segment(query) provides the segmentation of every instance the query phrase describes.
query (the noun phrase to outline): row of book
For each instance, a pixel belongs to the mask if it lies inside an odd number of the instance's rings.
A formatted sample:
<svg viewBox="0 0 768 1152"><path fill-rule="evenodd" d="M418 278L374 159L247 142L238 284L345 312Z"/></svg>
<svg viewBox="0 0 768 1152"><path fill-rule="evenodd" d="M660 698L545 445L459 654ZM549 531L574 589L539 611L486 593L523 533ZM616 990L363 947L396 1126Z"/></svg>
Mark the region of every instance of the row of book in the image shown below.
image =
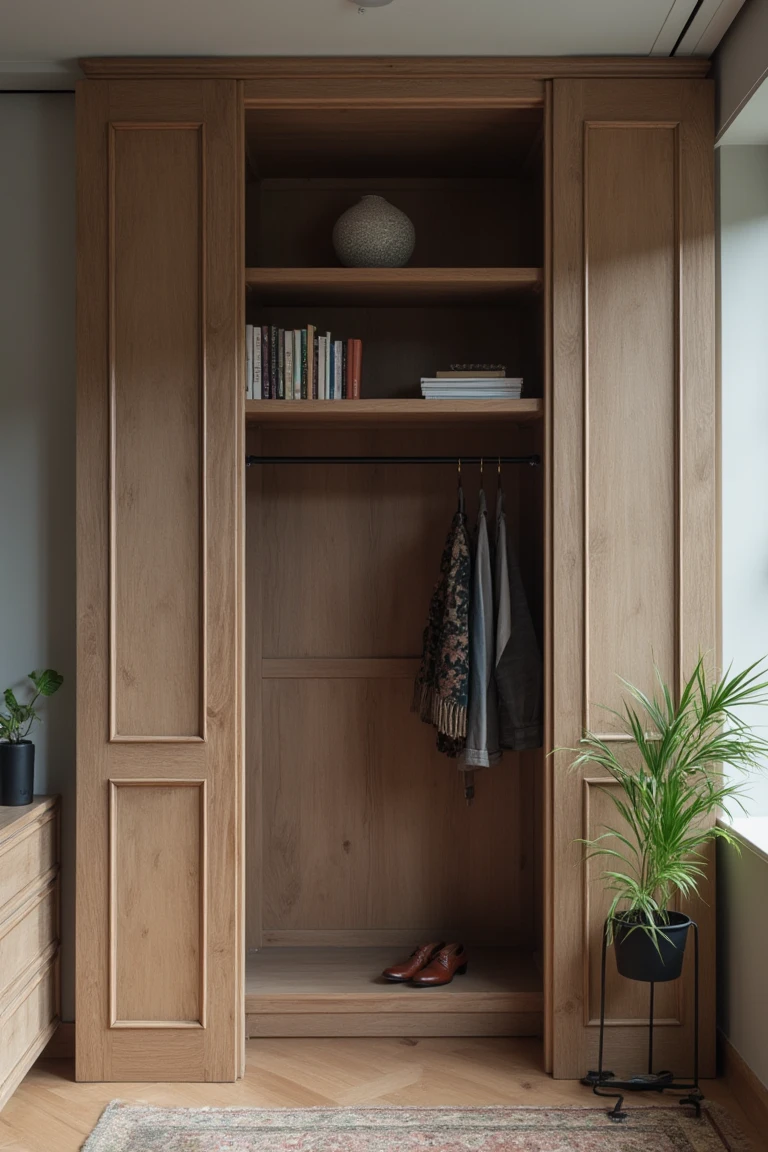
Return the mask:
<svg viewBox="0 0 768 1152"><path fill-rule="evenodd" d="M247 324L246 329L246 399L323 400L359 399L361 394L362 344L361 339L334 339L331 333L319 334L314 325L295 330Z"/></svg>
<svg viewBox="0 0 768 1152"><path fill-rule="evenodd" d="M522 395L523 378L506 377L506 370L502 367L494 371L460 370L438 371L434 377L421 377L421 385L422 397L430 399L520 399Z"/></svg>

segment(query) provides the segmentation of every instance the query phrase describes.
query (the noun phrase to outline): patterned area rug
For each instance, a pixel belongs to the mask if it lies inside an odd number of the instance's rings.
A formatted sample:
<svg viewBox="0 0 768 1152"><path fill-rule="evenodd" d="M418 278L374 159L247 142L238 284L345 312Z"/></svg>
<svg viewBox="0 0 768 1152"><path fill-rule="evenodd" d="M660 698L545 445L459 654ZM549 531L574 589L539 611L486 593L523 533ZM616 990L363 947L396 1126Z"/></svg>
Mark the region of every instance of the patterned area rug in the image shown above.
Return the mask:
<svg viewBox="0 0 768 1152"><path fill-rule="evenodd" d="M84 1152L724 1152L751 1152L751 1145L739 1136L723 1109L707 1104L699 1121L681 1107L634 1107L623 1125L610 1122L603 1108L407 1108L205 1109L144 1107L112 1102L84 1147Z"/></svg>

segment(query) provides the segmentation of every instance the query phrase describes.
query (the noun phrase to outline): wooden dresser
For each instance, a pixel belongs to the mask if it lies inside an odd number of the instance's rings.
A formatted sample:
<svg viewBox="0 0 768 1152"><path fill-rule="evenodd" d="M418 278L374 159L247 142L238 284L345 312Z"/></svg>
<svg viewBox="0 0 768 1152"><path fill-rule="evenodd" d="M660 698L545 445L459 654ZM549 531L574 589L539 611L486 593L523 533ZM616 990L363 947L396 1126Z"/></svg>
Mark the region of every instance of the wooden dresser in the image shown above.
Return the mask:
<svg viewBox="0 0 768 1152"><path fill-rule="evenodd" d="M0 1109L5 1104L54 1033L59 1021L60 802L58 797L36 797L31 805L20 807L0 807Z"/></svg>

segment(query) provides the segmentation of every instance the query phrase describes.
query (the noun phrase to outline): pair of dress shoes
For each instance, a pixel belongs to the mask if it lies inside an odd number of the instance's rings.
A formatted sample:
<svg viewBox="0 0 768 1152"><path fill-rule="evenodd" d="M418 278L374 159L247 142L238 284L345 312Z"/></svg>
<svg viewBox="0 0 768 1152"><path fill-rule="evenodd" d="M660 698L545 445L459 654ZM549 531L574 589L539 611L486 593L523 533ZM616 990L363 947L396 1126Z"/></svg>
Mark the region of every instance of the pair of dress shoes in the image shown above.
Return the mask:
<svg viewBox="0 0 768 1152"><path fill-rule="evenodd" d="M420 987L429 987L445 985L451 982L455 974L463 975L467 970L467 954L463 944L457 943L432 942L418 945L408 959L384 970L383 978L392 982L409 982Z"/></svg>

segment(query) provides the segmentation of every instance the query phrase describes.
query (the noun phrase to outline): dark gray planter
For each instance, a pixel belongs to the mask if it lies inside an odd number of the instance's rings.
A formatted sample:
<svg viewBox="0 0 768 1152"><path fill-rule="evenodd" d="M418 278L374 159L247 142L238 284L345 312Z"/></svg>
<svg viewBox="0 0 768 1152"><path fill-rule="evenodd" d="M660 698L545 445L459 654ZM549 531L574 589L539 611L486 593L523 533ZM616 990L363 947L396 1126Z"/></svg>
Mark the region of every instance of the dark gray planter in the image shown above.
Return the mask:
<svg viewBox="0 0 768 1152"><path fill-rule="evenodd" d="M0 743L0 806L22 806L32 803L34 791L34 772L35 746L31 741L25 740L18 743Z"/></svg>
<svg viewBox="0 0 768 1152"><path fill-rule="evenodd" d="M613 923L616 960L619 973L627 978L639 981L656 983L667 982L678 978L681 974L687 937L691 922L688 916L679 912L669 911L666 925L659 921L656 939L633 921L621 916L615 917Z"/></svg>

